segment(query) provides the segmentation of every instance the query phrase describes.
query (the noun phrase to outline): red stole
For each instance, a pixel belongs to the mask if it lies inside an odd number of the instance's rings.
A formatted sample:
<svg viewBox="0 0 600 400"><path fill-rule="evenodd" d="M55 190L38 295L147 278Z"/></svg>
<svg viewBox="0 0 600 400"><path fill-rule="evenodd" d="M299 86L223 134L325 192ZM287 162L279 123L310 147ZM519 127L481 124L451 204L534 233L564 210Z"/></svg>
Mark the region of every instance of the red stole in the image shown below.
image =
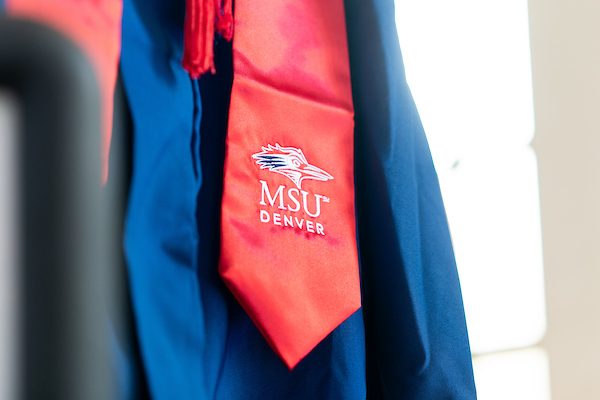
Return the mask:
<svg viewBox="0 0 600 400"><path fill-rule="evenodd" d="M235 5L235 32L233 42L234 77L229 116L222 207L220 272L227 285L275 351L291 369L334 329L361 306L355 223L354 190L354 120L343 0L238 0Z"/></svg>

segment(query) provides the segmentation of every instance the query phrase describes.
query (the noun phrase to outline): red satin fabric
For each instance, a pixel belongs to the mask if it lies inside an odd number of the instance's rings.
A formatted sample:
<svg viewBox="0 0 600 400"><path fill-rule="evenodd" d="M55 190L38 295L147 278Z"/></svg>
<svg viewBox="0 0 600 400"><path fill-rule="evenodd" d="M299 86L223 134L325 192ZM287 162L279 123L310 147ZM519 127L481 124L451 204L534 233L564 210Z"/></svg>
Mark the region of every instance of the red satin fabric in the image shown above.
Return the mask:
<svg viewBox="0 0 600 400"><path fill-rule="evenodd" d="M114 90L117 76L121 37L122 0L97 0L91 1L69 0L7 0L7 9L10 15L34 19L45 23L64 33L80 46L90 59L95 69L100 89L102 105L102 130L103 134L102 147L102 178L105 183L108 175L108 161L112 126Z"/></svg>
<svg viewBox="0 0 600 400"><path fill-rule="evenodd" d="M291 369L334 329L361 306L355 225L353 156L354 132L353 110L343 0L236 0L235 30L233 45L234 77L229 118L222 211L222 232L220 272L225 282L276 352ZM300 167L281 167L296 154L302 152ZM292 178L309 172L313 177L299 180ZM306 197L308 211L292 199L301 202ZM318 200L322 211L315 218ZM312 222L313 231L308 229L307 220ZM266 191L275 198L272 205Z"/></svg>
<svg viewBox="0 0 600 400"><path fill-rule="evenodd" d="M214 59L214 37L215 31L228 41L232 40L233 32L232 0L186 0L186 11L184 27L184 41L183 66L190 75L192 79L196 79L206 72L215 72Z"/></svg>

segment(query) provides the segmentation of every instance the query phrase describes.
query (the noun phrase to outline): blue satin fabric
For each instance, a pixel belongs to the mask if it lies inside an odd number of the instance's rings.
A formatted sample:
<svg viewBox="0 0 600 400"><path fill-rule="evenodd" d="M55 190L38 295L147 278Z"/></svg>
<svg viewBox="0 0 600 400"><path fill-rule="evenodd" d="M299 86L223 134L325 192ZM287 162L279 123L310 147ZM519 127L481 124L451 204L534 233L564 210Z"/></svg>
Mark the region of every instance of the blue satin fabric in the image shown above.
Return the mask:
<svg viewBox="0 0 600 400"><path fill-rule="evenodd" d="M419 117L406 84L396 34L392 0L346 0L346 6L356 119L356 196L364 307L342 324L290 373L219 279L217 272L220 200L227 105L231 79L231 45L218 40L216 54L218 74L191 81L181 66L184 1L163 0L125 0L121 72L133 120L133 172L125 235L125 246L133 307L141 357L150 395L155 399L367 399L475 399L475 393L461 295L439 187Z"/></svg>
<svg viewBox="0 0 600 400"><path fill-rule="evenodd" d="M438 182L425 135L406 81L395 25L394 4L392 0L346 0L353 91L356 113L356 187L363 298L367 343L367 376L369 399L472 399L476 397L461 294L447 222Z"/></svg>

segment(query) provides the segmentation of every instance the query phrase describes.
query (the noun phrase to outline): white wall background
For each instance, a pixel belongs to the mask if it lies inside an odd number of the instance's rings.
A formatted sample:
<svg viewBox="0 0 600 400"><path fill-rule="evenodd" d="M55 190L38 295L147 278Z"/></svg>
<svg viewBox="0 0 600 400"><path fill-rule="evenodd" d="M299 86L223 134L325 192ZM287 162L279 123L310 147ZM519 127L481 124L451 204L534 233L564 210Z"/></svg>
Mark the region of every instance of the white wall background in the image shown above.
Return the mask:
<svg viewBox="0 0 600 400"><path fill-rule="evenodd" d="M544 248L548 331L542 343L549 352L552 398L556 400L600 400L600 0L529 0L536 130L533 146L538 155Z"/></svg>

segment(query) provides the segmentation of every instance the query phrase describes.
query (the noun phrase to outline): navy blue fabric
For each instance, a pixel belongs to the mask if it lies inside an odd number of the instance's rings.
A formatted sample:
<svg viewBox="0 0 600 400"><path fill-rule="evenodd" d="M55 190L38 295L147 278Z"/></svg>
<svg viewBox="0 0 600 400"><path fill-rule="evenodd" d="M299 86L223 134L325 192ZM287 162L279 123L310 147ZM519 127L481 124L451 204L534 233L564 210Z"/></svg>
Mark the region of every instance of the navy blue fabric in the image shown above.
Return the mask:
<svg viewBox="0 0 600 400"><path fill-rule="evenodd" d="M134 314L137 325L141 353L151 395L155 399L180 398L206 398L209 377L201 367L205 357L205 317L196 270L198 235L195 215L196 205L196 194L200 184L190 143L197 130L198 111L194 106L194 93L186 73L181 70L177 57L181 50L181 34L182 8L173 5L181 2L143 0L124 2L121 73L133 120L133 145L132 178L125 232L125 244Z"/></svg>
<svg viewBox="0 0 600 400"><path fill-rule="evenodd" d="M470 352L460 289L448 227L437 178L424 132L405 77L395 24L394 0L346 0L353 92L356 114L356 175L357 209L367 347L367 375L369 399L475 399L475 395Z"/></svg>
<svg viewBox="0 0 600 400"><path fill-rule="evenodd" d="M192 82L180 66L184 1L158 0L125 0L121 70L133 121L133 172L125 235L125 245L133 307L139 344L150 396L155 399L367 399L475 399L469 350L459 286L438 184L420 122L405 80L393 19L394 12L392 0L346 0L356 114L356 169L358 226L364 306L323 341L290 373L225 287L217 274L220 196L228 99L231 83L231 45L218 41L216 53L218 74Z"/></svg>

